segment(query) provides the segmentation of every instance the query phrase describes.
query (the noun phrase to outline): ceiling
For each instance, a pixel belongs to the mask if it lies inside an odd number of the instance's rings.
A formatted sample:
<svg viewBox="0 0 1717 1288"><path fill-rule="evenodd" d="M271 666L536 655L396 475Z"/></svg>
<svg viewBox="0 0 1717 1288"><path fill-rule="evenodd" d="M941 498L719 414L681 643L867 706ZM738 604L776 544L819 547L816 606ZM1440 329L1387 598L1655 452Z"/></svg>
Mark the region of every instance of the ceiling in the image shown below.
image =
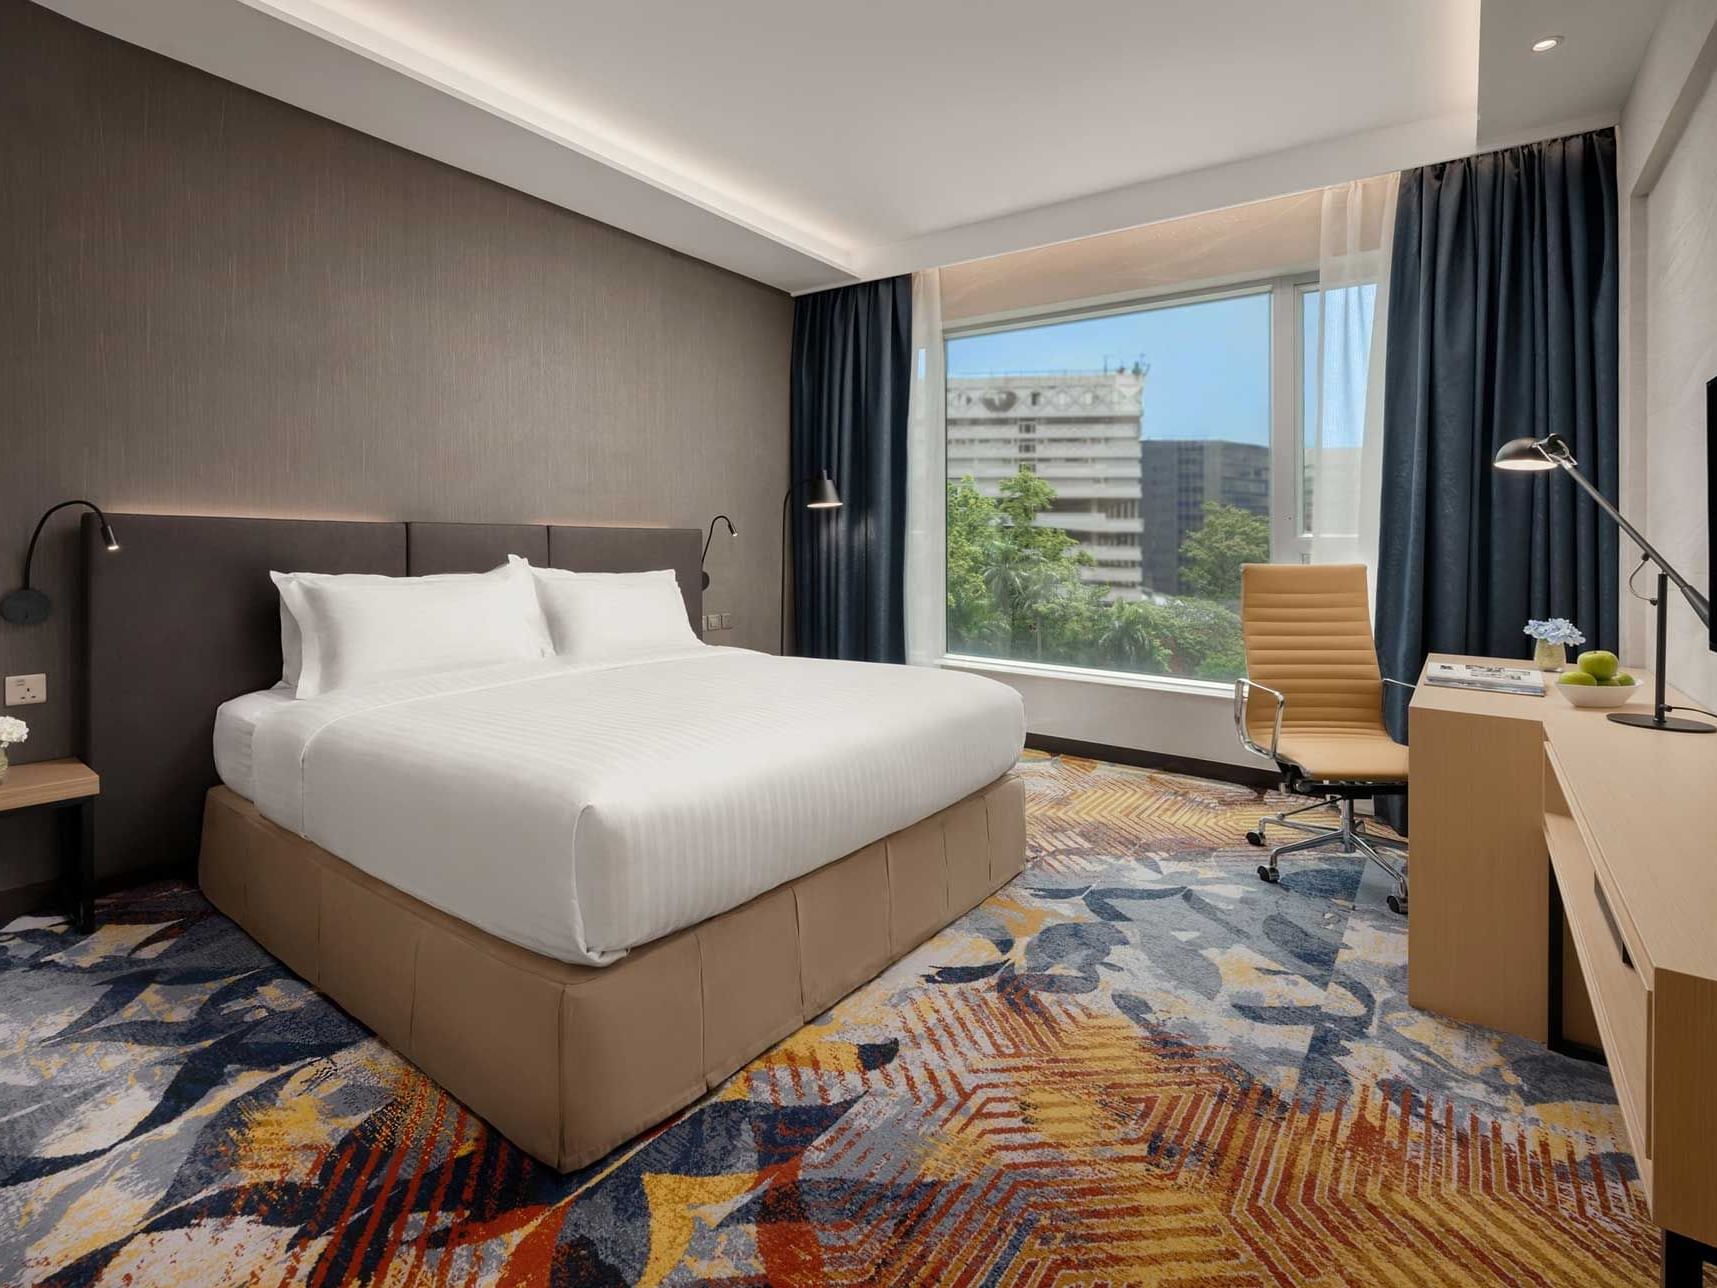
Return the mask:
<svg viewBox="0 0 1717 1288"><path fill-rule="evenodd" d="M1487 0L1484 6L1480 51L1479 136L1481 146L1498 147L1515 140L1616 122L1652 33L1664 10L1666 0ZM1562 35L1562 45L1539 55L1530 50L1534 40Z"/></svg>
<svg viewBox="0 0 1717 1288"><path fill-rule="evenodd" d="M70 17L349 125L793 292L1068 239L1470 152L1484 139L1617 114L1662 0L1086 0L1044 6L1039 0L871 0L860 7L781 0L647 0L573 4L536 0L213 0L43 0ZM1568 38L1553 55L1531 56L1525 46L1548 29Z"/></svg>

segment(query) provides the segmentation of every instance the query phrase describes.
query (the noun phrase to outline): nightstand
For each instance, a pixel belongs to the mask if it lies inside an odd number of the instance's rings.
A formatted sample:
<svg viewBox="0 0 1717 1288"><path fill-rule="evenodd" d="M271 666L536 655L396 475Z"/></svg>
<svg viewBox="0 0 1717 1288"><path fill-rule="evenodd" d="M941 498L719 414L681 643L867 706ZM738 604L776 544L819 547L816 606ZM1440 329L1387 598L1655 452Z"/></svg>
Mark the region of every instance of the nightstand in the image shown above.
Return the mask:
<svg viewBox="0 0 1717 1288"><path fill-rule="evenodd" d="M58 814L58 839L64 886L72 924L81 934L94 931L94 804L100 790L100 777L78 759L65 759L12 766L0 788L0 815L41 809Z"/></svg>

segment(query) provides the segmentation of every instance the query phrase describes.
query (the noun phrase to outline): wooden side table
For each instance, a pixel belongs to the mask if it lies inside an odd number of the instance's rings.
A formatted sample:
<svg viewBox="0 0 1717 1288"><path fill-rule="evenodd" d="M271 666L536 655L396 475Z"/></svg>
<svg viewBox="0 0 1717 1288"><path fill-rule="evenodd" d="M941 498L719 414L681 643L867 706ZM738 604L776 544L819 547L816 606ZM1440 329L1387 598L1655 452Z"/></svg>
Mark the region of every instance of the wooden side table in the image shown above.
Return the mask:
<svg viewBox="0 0 1717 1288"><path fill-rule="evenodd" d="M57 813L62 877L72 923L81 934L94 931L94 805L100 790L100 777L77 758L13 765L0 787L0 814L42 809Z"/></svg>

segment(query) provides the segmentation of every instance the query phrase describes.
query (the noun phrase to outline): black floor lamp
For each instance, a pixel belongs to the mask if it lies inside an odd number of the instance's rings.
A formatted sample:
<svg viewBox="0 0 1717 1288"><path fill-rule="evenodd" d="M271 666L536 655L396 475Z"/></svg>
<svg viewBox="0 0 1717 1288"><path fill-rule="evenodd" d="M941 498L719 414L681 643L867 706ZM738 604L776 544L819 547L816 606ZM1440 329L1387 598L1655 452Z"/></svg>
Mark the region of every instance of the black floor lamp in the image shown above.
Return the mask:
<svg viewBox="0 0 1717 1288"><path fill-rule="evenodd" d="M1642 562L1650 561L1659 568L1655 600L1656 622L1654 710L1652 714L1612 712L1607 719L1620 724L1669 731L1697 733L1717 732L1717 726L1701 721L1671 716L1667 713L1676 709L1666 703L1666 639L1668 584L1673 581L1707 629L1711 626L1710 602L1687 581L1577 468L1577 463L1565 439L1553 434L1538 440L1523 436L1503 444L1492 461L1497 469L1525 472L1543 472L1560 468L1642 549Z"/></svg>
<svg viewBox="0 0 1717 1288"><path fill-rule="evenodd" d="M786 639L788 547L788 513L790 500L800 488L809 485L811 489L804 506L813 510L829 510L841 508L843 502L826 469L817 476L808 477L792 484L784 495L782 505L782 551L780 641L779 653L786 656Z"/></svg>

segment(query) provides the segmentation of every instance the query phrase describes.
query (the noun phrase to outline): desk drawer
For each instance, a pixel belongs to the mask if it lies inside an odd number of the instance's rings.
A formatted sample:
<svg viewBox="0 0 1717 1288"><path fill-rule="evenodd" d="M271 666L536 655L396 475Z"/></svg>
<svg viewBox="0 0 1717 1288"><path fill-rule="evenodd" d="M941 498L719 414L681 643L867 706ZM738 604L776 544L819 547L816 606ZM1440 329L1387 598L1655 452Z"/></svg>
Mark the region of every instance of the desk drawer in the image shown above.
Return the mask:
<svg viewBox="0 0 1717 1288"><path fill-rule="evenodd" d="M1611 893L1596 870L1585 834L1547 778L1545 837L1570 934L1582 967L1618 1099L1649 1192L1648 1160L1653 1156L1650 1063L1652 1011L1650 968L1628 936Z"/></svg>

